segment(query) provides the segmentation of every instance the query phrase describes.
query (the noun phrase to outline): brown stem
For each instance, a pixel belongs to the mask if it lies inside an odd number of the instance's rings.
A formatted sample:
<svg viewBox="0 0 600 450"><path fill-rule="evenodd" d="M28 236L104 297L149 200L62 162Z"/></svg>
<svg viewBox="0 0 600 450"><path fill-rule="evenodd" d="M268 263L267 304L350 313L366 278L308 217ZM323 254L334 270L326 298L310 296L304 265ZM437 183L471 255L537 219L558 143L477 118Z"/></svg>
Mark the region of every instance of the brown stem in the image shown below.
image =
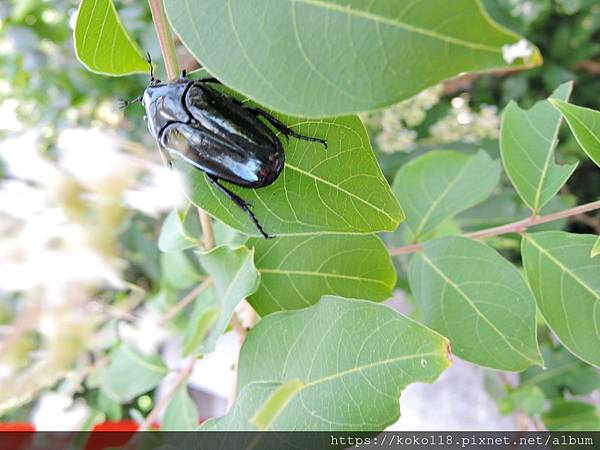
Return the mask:
<svg viewBox="0 0 600 450"><path fill-rule="evenodd" d="M203 232L203 241L205 249L208 250L212 249L215 245L214 235L212 227L212 223L210 218L211 217L198 207L199 218Z"/></svg>
<svg viewBox="0 0 600 450"><path fill-rule="evenodd" d="M179 74L179 67L175 45L171 29L169 25L163 3L163 0L148 0L152 15L152 17L155 28L157 34L167 73L169 79L175 79Z"/></svg>
<svg viewBox="0 0 600 450"><path fill-rule="evenodd" d="M138 431L147 431L157 419L160 414L170 401L175 394L177 390L187 379L192 372L196 361L196 358L192 356L188 360L185 365L178 372L177 378L166 393L159 400L140 426Z"/></svg>
<svg viewBox="0 0 600 450"><path fill-rule="evenodd" d="M211 278L206 278L204 281L186 295L183 299L168 310L161 320L161 324L164 324L168 322L176 316L188 305L196 299L198 295L202 292L211 284L212 280Z"/></svg>
<svg viewBox="0 0 600 450"><path fill-rule="evenodd" d="M163 0L148 0L152 15L153 21L159 42L166 69L169 79L173 79L179 76L179 67L175 45L172 32L168 21L164 7ZM210 250L214 245L212 226L211 220L207 213L200 208L198 208L202 230L205 241L205 246L206 250Z"/></svg>
<svg viewBox="0 0 600 450"><path fill-rule="evenodd" d="M600 209L600 200L543 216L534 216L504 225L465 234L464 236L473 239L481 239L509 233L522 233L529 227L549 222L582 214L591 211ZM392 256L403 254L415 253L423 248L421 243L407 245L402 247L389 249L389 254Z"/></svg>

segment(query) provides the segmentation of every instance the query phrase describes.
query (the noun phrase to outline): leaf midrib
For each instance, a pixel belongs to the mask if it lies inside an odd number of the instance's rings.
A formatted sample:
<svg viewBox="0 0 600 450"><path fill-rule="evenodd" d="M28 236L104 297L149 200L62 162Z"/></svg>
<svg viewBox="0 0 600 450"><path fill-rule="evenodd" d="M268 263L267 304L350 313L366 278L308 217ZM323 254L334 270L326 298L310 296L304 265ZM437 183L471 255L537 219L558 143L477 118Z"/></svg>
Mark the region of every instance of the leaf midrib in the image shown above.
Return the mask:
<svg viewBox="0 0 600 450"><path fill-rule="evenodd" d="M337 273L319 272L296 270L291 270L287 269L283 270L277 269L262 269L258 268L259 272L263 273L267 273L285 275L316 276L314 277L334 278L345 279L370 282L380 284L384 286L388 286L388 284L381 280L372 278L348 275L344 274Z"/></svg>
<svg viewBox="0 0 600 450"><path fill-rule="evenodd" d="M542 254L549 260L552 262L579 284L586 290L591 293L596 300L600 301L600 295L593 289L583 280L574 272L567 267L559 260L547 250L544 248L537 242L534 239L530 234L524 234L523 237L535 247Z"/></svg>
<svg viewBox="0 0 600 450"><path fill-rule="evenodd" d="M389 213L383 209L373 204L353 193L335 184L328 180L324 179L293 165L286 163L286 167L299 173L329 186L355 199L386 216L393 224L399 221L392 217Z"/></svg>
<svg viewBox="0 0 600 450"><path fill-rule="evenodd" d="M319 0L290 0L293 8L297 3L301 3L320 8L326 9L372 21L376 23L380 23L403 29L407 31L436 39L446 43L455 44L467 48L485 51L492 53L502 53L502 50L495 47L468 41L462 39L440 34L434 31L418 27L404 22L361 10L343 7L339 5Z"/></svg>
<svg viewBox="0 0 600 450"><path fill-rule="evenodd" d="M506 337L479 309L476 305L466 293L443 272L423 253L419 254L423 259L442 279L446 283L455 289L467 302L482 320L491 327L511 349L528 361L533 361L535 360L526 355L512 345L510 341Z"/></svg>

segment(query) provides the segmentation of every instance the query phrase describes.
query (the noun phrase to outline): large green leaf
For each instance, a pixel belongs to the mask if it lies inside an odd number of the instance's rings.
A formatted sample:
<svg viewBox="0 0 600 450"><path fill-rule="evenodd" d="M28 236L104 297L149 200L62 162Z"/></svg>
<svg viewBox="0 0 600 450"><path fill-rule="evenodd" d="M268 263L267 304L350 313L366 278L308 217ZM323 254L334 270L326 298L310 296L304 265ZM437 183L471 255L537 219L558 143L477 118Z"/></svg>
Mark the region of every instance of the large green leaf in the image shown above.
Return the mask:
<svg viewBox="0 0 600 450"><path fill-rule="evenodd" d="M253 264L253 252L242 246L235 248L226 245L215 248L206 253L199 253L199 259L201 264L212 277L220 306L220 312L218 318L214 319L214 323L200 351L207 353L213 351L217 340L226 330L236 306L241 300L255 292L260 282L260 275Z"/></svg>
<svg viewBox="0 0 600 450"><path fill-rule="evenodd" d="M381 430L399 418L398 398L404 386L415 381L432 382L450 365L448 343L445 338L383 305L365 301L325 296L317 304L301 310L274 313L261 320L248 334L240 354L238 378L238 397L232 411L225 417L210 421L205 425L206 429L236 430L256 429L258 424L268 424L270 430L329 430L364 431ZM256 421L266 416L270 419Z"/></svg>
<svg viewBox="0 0 600 450"><path fill-rule="evenodd" d="M76 55L84 66L93 72L114 76L119 76L137 73L146 73L149 69L148 63L145 59L139 47L131 37L121 22L118 16L112 0L82 0L78 12L74 32L74 40Z"/></svg>
<svg viewBox="0 0 600 450"><path fill-rule="evenodd" d="M557 99L550 101L562 114L565 118L578 143L588 156L600 167L600 112L591 109L573 105Z"/></svg>
<svg viewBox="0 0 600 450"><path fill-rule="evenodd" d="M315 303L325 294L331 294L380 301L390 297L396 281L396 274L387 250L378 237L374 236L342 235L317 235L308 237L287 237L268 240L254 238L248 241L247 245L255 248L255 264L261 275L261 283L258 291L247 300L259 314L263 315L276 311L302 308Z"/></svg>
<svg viewBox="0 0 600 450"><path fill-rule="evenodd" d="M162 225L158 241L158 247L163 252L178 252L201 245L201 242L193 236L188 233L185 227L184 221L187 215L183 214L176 210L172 210L165 219Z"/></svg>
<svg viewBox="0 0 600 450"><path fill-rule="evenodd" d="M600 431L600 415L595 405L583 402L571 400L558 400L552 404L552 408L541 416L543 422L547 429L551 431Z"/></svg>
<svg viewBox="0 0 600 450"><path fill-rule="evenodd" d="M183 343L182 353L185 357L195 352L200 348L219 317L220 317L222 308L221 304L213 286L210 286L200 293L193 303L193 309L187 321ZM215 331L210 340L218 339L220 331Z"/></svg>
<svg viewBox="0 0 600 450"><path fill-rule="evenodd" d="M591 235L577 235L559 231L550 231L525 235L522 242L522 255L528 279L536 298L537 304L546 322L567 349L580 358L590 364L600 367L600 260L590 258L590 252L595 242L595 237Z"/></svg>
<svg viewBox="0 0 600 450"><path fill-rule="evenodd" d="M166 409L163 417L161 421L161 431L194 431L198 426L199 419L197 407L195 403L190 396L187 389L187 383L183 382L177 389L173 397L170 401Z"/></svg>
<svg viewBox="0 0 600 450"><path fill-rule="evenodd" d="M462 237L445 237L426 242L423 251L413 256L410 266L409 278L411 288L416 298L426 324L450 339L453 353L468 361L484 366L507 371L521 371L533 364L542 365L536 339L535 301L522 275L514 266L485 244Z"/></svg>
<svg viewBox="0 0 600 450"><path fill-rule="evenodd" d="M394 181L393 190L405 209L407 217L407 222L416 242L445 220L485 200L497 185L500 175L500 164L492 159L483 151L470 155L453 151L432 151L406 164L398 173Z"/></svg>
<svg viewBox="0 0 600 450"><path fill-rule="evenodd" d="M106 391L110 397L123 403L129 402L139 395L149 391L158 385L168 372L167 368L157 356L147 356L143 355L129 345L123 343L111 352L111 361L105 374L102 383L102 389Z"/></svg>
<svg viewBox="0 0 600 450"><path fill-rule="evenodd" d="M394 230L403 218L402 210L383 175L371 149L368 136L359 118L355 116L326 120L308 120L277 116L297 132L310 136L316 136L327 139L328 149L317 143L311 143L292 138L286 143L282 137L286 154L285 168L275 183L267 187L254 190L228 185L231 190L252 204L252 210L267 233L274 236L323 233L346 233L363 234ZM184 163L178 162L178 166L186 173L190 183L190 197L193 202L228 225L247 234L257 236L261 235L245 212L227 198L209 182L204 174Z"/></svg>
<svg viewBox="0 0 600 450"><path fill-rule="evenodd" d="M543 206L551 200L566 182L576 168L577 164L558 166L554 160L554 151L558 142L557 136L561 121L561 115L547 100L536 103L534 107L527 111L520 108L516 103L511 101L504 111L502 118L500 145L503 163L506 171L517 191L526 204L533 210L534 214L538 214ZM552 94L551 99L568 100L572 89L572 81L562 85Z"/></svg>
<svg viewBox="0 0 600 450"><path fill-rule="evenodd" d="M464 72L508 67L503 57L503 47L518 42L517 36L494 23L484 11L479 0L417 0L408 3L396 0L363 1L356 0L166 0L165 4L171 23L186 46L211 73L231 87L276 110L305 117L326 117L381 108L412 96L427 87ZM526 63L539 64L542 60L536 48Z"/></svg>
<svg viewBox="0 0 600 450"><path fill-rule="evenodd" d="M596 389L600 388L600 374L597 370L578 359L562 347L556 349L545 347L541 350L544 361L544 368L538 367L531 367L520 375L520 382L519 387L537 386L540 387L548 398L555 398L561 396L564 389L575 395L582 395L590 393Z"/></svg>

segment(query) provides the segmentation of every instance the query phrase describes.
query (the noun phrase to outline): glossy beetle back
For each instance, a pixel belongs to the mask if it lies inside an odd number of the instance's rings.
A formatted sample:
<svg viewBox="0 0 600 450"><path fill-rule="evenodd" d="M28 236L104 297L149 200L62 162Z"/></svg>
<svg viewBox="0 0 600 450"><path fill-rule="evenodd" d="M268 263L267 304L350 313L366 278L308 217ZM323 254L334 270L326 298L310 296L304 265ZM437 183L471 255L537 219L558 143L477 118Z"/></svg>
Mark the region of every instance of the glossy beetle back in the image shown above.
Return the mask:
<svg viewBox="0 0 600 450"><path fill-rule="evenodd" d="M150 132L158 141L161 149L171 157L180 158L209 174L234 184L245 187L264 187L274 182L283 169L285 157L282 144L277 136L256 115L234 99L221 93L201 82L192 82L182 79L169 83L148 86L141 101L145 107Z"/></svg>

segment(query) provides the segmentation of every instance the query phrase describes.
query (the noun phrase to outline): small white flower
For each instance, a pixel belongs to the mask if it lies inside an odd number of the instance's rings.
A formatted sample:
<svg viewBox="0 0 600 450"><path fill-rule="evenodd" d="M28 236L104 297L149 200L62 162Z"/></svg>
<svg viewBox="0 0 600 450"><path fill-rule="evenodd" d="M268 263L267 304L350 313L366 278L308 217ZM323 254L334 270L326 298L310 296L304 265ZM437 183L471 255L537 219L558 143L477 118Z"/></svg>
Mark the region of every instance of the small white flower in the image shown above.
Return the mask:
<svg viewBox="0 0 600 450"><path fill-rule="evenodd" d="M517 59L522 58L525 62L531 57L533 53L533 49L531 44L525 39L520 39L517 43L509 45L504 45L502 48L503 54L503 58L507 64L511 64Z"/></svg>

